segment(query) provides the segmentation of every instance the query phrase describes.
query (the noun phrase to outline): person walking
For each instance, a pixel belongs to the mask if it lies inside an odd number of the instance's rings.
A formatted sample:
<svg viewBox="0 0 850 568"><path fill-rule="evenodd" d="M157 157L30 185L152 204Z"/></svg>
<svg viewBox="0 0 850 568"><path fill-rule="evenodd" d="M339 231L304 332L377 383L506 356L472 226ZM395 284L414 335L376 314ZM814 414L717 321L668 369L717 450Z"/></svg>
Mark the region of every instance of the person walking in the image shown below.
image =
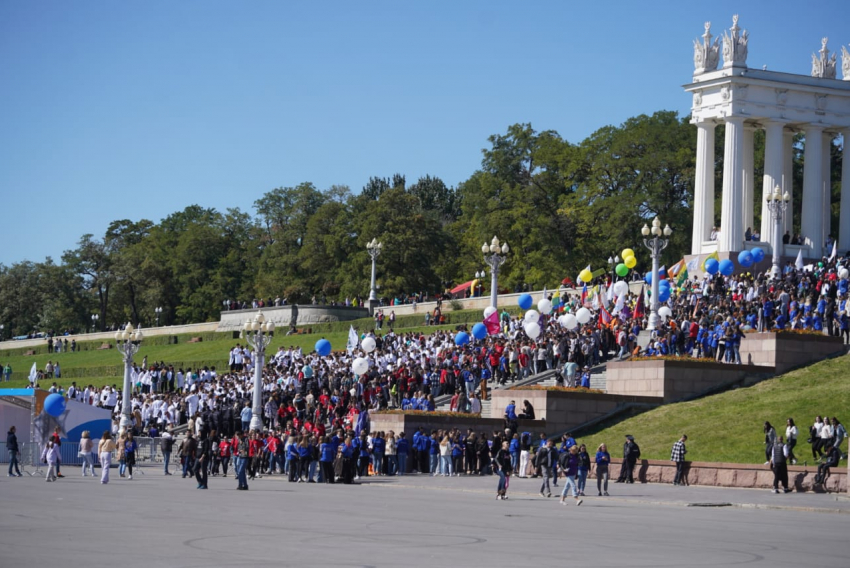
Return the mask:
<svg viewBox="0 0 850 568"><path fill-rule="evenodd" d="M581 444L579 447L578 454L580 461L578 469L577 484L578 492L580 496L585 496L585 490L587 477L589 473L591 465L590 458L585 444Z"/></svg>
<svg viewBox="0 0 850 568"><path fill-rule="evenodd" d="M212 451L209 438L206 430L202 430L195 451L195 477L198 483L197 489L207 489L208 477L208 467Z"/></svg>
<svg viewBox="0 0 850 568"><path fill-rule="evenodd" d="M783 441L783 437L779 436L775 441L771 449L771 457L769 463L774 474L773 493L779 493L779 484L782 484L785 493L792 492L788 487L787 459L789 454L787 445Z"/></svg>
<svg viewBox="0 0 850 568"><path fill-rule="evenodd" d="M776 432L773 426L767 421L765 421L763 429L765 436L765 456L766 460L764 465L769 465L774 445L776 441Z"/></svg>
<svg viewBox="0 0 850 568"><path fill-rule="evenodd" d="M538 448L535 458L535 467L540 468L541 475L543 476L543 483L540 484L540 497L552 497L552 490L549 486L549 477L551 474L552 464L555 460L556 452L553 440L546 440L546 445ZM545 495L543 492L544 488L546 491Z"/></svg>
<svg viewBox="0 0 850 568"><path fill-rule="evenodd" d="M674 486L685 485L683 473L685 460L685 455L687 452L685 443L688 438L684 433L681 438L673 445L671 453L671 461L675 462L676 466L676 471L673 484Z"/></svg>
<svg viewBox="0 0 850 568"><path fill-rule="evenodd" d="M236 457L235 466L235 474L238 483L237 490L248 490L248 486L246 476L246 468L249 451L249 443L243 430L237 431L238 443L237 447L235 450Z"/></svg>
<svg viewBox="0 0 850 568"><path fill-rule="evenodd" d="M598 496L609 496L608 490L610 455L607 450L607 446L603 443L598 446L595 458L596 468L596 473Z"/></svg>
<svg viewBox="0 0 850 568"><path fill-rule="evenodd" d="M112 438L111 434L107 429L103 434L98 446L98 453L102 470L101 481L102 484L109 484L109 474L112 458L112 452L116 450L116 445Z"/></svg>
<svg viewBox="0 0 850 568"><path fill-rule="evenodd" d="M509 448L509 443L505 440L493 459L493 467L499 478L496 500L505 500L508 498L506 494L509 484L509 478L512 471L512 463Z"/></svg>
<svg viewBox="0 0 850 568"><path fill-rule="evenodd" d="M133 467L136 462L136 451L138 446L133 436L132 432L128 432L124 444L123 450L125 463L129 480L133 480Z"/></svg>
<svg viewBox="0 0 850 568"><path fill-rule="evenodd" d="M42 453L42 461L48 464L48 468L45 481L48 482L53 482L58 478L57 475L56 470L59 459L59 448L51 438L47 443Z"/></svg>
<svg viewBox="0 0 850 568"><path fill-rule="evenodd" d="M16 434L16 427L12 425L7 433L6 448L9 453L9 462L8 477L22 477L19 465L20 450Z"/></svg>
<svg viewBox="0 0 850 568"><path fill-rule="evenodd" d="M170 460L173 449L174 440L173 436L170 432L170 429L166 429L162 435L160 444L164 463L164 476L172 475L168 470L169 468Z"/></svg>
<svg viewBox="0 0 850 568"><path fill-rule="evenodd" d="M795 447L797 442L798 430L793 419L794 418L788 418L786 422L786 432L785 437L789 452L789 460L793 466L798 462L793 452L793 448Z"/></svg>
<svg viewBox="0 0 850 568"><path fill-rule="evenodd" d="M89 469L91 472L91 476L95 477L93 454L93 442L90 437L90 432L87 430L82 432L79 448L79 457L83 458L82 473L82 477L86 477Z"/></svg>
<svg viewBox="0 0 850 568"><path fill-rule="evenodd" d="M580 463L580 459L578 455L578 447L574 445L565 453L561 454L560 459L560 465L565 474L565 483L561 495L560 504L566 505L566 495L570 490L577 506L581 505L583 500L579 498L576 479Z"/></svg>

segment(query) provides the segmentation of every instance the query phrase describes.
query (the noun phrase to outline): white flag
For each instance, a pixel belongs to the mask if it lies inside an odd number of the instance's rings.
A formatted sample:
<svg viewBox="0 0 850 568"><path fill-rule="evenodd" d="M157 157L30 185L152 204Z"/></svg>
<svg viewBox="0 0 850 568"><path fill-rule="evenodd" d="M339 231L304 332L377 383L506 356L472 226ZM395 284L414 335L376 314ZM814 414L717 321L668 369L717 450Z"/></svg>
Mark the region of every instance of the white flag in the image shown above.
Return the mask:
<svg viewBox="0 0 850 568"><path fill-rule="evenodd" d="M542 297L542 299L548 299L548 292L546 287L544 286Z"/></svg>
<svg viewBox="0 0 850 568"><path fill-rule="evenodd" d="M699 265L699 256L696 256L687 263L686 267L688 272L691 277L697 274L698 269Z"/></svg>
<svg viewBox="0 0 850 568"><path fill-rule="evenodd" d="M617 296L615 306L612 312L611 311L612 315L616 315L620 313L624 307L624 303L625 297L623 296Z"/></svg>
<svg viewBox="0 0 850 568"><path fill-rule="evenodd" d="M837 255L837 241L838 240L834 241L832 251L828 260L831 262L832 261L836 259Z"/></svg>
<svg viewBox="0 0 850 568"><path fill-rule="evenodd" d="M359 341L358 336L353 327L354 326L350 326L350 329L348 337L347 348L349 355L353 352L353 350L357 348Z"/></svg>
<svg viewBox="0 0 850 568"><path fill-rule="evenodd" d="M800 249L799 248L797 257L795 263L795 268L798 270L802 270L804 266L803 261L802 253L802 249Z"/></svg>
<svg viewBox="0 0 850 568"><path fill-rule="evenodd" d="M34 385L37 379L37 367L35 362L34 362L30 371L29 376L29 382Z"/></svg>

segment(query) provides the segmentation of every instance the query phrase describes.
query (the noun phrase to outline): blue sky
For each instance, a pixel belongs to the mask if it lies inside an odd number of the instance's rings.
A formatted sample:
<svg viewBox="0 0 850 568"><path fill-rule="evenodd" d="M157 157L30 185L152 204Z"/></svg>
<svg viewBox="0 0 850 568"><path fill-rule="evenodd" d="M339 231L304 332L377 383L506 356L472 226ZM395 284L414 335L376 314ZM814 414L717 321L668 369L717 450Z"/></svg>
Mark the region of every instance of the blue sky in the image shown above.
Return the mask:
<svg viewBox="0 0 850 568"><path fill-rule="evenodd" d="M320 189L343 183L358 192L370 177L404 173L410 182L428 173L456 186L478 169L487 138L518 122L530 122L538 130L553 129L575 143L602 126L666 108L687 114L691 99L680 88L692 77L692 40L702 34L704 21L711 20L715 36L730 26L732 13L740 13L740 24L750 32L748 65L807 75L822 36L829 36L832 51L850 43L850 1L825 0L805 8L801 2L573 2L433 1L219 2L215 1L79 2L41 0L0 2L0 244L0 263L57 258L86 232L101 236L112 219L157 220L192 203L219 209L237 207L253 213L252 203L269 189L311 181Z"/></svg>

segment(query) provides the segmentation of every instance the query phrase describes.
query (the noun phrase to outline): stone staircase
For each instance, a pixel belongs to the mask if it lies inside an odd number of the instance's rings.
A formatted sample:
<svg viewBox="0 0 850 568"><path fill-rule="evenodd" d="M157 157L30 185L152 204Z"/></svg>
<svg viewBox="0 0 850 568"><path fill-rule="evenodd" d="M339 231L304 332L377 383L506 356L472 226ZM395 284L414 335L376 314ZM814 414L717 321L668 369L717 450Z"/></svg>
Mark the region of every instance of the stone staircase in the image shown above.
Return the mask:
<svg viewBox="0 0 850 568"><path fill-rule="evenodd" d="M606 392L606 365L603 364L591 369L591 375L590 388ZM558 386L554 377L551 377L539 383L539 386L550 387Z"/></svg>

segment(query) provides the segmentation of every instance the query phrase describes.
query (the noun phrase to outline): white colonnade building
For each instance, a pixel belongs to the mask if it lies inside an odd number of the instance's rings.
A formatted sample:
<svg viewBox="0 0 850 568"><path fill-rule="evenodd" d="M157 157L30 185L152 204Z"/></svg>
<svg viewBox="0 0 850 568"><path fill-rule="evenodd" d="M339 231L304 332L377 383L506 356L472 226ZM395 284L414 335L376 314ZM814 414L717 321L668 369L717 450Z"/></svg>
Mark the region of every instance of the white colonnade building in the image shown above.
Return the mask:
<svg viewBox="0 0 850 568"><path fill-rule="evenodd" d="M715 252L732 253L769 243L768 250L783 243L776 243L765 199L760 204L754 201L756 183L761 184L763 196L772 193L777 186L793 200L802 200L801 229L803 257L815 260L830 253L823 248L829 234L837 237L839 251L850 251L850 153L847 142L850 138L850 52L842 45L842 81L836 78L836 54L829 55L826 38L822 39L820 51L812 56L812 74L810 76L747 68L748 32L740 29L735 15L731 29L712 43L709 22L701 40L695 40L694 81L683 88L693 96L692 121L698 128L695 186L692 255ZM843 163L841 178L840 227L830 227L831 190L830 167L830 147L838 136L843 136ZM715 128L725 124L723 163L721 220L715 240L709 240L715 228ZM793 141L796 133L805 135L803 188L793 187ZM765 130L764 180L754 180L754 133L758 128ZM760 230L762 244L745 243L745 231L750 227ZM793 233L792 207L790 203L785 215L783 232ZM799 247L787 246L779 251L786 256L796 256ZM761 227L754 227L754 207L761 207ZM718 70L721 50L724 62Z"/></svg>

